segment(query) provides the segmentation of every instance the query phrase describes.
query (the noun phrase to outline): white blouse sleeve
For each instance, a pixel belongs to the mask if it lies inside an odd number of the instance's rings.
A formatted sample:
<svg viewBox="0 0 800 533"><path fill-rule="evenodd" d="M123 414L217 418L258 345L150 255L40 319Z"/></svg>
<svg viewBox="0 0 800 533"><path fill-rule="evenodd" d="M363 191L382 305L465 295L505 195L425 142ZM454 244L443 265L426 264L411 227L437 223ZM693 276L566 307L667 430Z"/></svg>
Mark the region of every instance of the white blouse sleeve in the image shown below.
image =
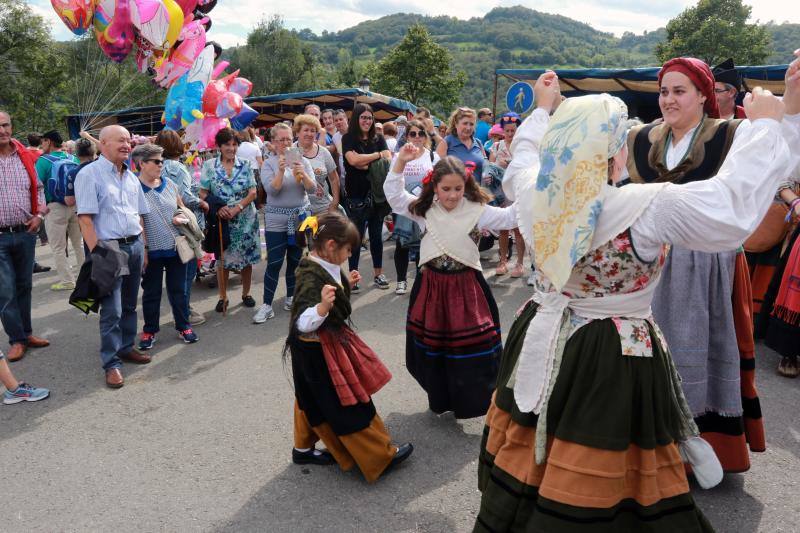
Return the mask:
<svg viewBox="0 0 800 533"><path fill-rule="evenodd" d="M324 322L328 315L322 316L317 312L316 306L313 306L306 309L297 319L297 329L302 333L310 333L316 331Z"/></svg>
<svg viewBox="0 0 800 533"><path fill-rule="evenodd" d="M425 226L425 218L412 214L408 209L409 205L418 198L405 190L405 181L403 175L390 170L384 183L384 192L387 200L394 213L409 218L417 223L424 232Z"/></svg>
<svg viewBox="0 0 800 533"><path fill-rule="evenodd" d="M792 155L788 145L797 146L798 136L796 117L789 117L789 128L771 119L758 119L737 135L726 158L715 177L710 179L682 184L667 184L631 228L634 243L640 256L647 260L656 259L663 242L689 249L706 252L728 251L737 248L757 227L771 202L778 184L797 167L797 155ZM797 139L787 144L789 136Z"/></svg>
<svg viewBox="0 0 800 533"><path fill-rule="evenodd" d="M477 224L479 230L491 230L495 231L515 229L518 225L517 218L517 208L515 203L510 206L505 208L501 208L492 206L485 206Z"/></svg>
<svg viewBox="0 0 800 533"><path fill-rule="evenodd" d="M524 120L517 130L510 148L512 159L505 171L503 181L503 190L508 198L513 201L518 197L518 190L522 184L517 182L524 177L531 175L527 171L534 167L538 169L539 165L539 146L549 124L549 114L543 108L537 108L529 117Z"/></svg>

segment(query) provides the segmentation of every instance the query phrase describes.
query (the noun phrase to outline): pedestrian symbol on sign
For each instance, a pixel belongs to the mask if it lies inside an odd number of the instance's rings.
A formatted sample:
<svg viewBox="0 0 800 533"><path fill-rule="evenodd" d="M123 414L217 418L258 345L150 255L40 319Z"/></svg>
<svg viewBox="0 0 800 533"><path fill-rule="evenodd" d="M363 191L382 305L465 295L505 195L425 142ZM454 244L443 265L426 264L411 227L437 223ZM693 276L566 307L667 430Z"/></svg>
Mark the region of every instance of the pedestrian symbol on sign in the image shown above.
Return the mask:
<svg viewBox="0 0 800 533"><path fill-rule="evenodd" d="M523 114L530 110L534 102L534 95L532 87L527 82L517 82L510 87L506 96L506 105L508 109L519 114Z"/></svg>

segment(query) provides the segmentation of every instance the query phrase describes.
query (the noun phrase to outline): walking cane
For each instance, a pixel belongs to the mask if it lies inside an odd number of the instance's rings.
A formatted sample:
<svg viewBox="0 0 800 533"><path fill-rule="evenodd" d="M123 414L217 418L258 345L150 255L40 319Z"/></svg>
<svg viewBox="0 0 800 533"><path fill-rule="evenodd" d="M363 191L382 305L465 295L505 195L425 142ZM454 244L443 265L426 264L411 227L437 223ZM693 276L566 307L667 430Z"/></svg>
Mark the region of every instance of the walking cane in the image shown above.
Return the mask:
<svg viewBox="0 0 800 533"><path fill-rule="evenodd" d="M222 227L222 219L218 216L219 245L220 252L220 256L217 262L218 264L217 268L220 268L219 264L221 263L221 269L220 283L223 293L223 316L226 316L227 312L227 284L225 275L224 258L224 247Z"/></svg>

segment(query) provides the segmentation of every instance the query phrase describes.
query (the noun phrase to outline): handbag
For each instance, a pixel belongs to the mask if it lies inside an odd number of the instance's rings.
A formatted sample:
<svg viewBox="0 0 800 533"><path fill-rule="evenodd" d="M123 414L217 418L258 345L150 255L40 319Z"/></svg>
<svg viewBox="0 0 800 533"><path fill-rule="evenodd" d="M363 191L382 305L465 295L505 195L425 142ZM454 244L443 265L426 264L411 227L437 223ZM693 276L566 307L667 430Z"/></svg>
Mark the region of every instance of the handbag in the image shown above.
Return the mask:
<svg viewBox="0 0 800 533"><path fill-rule="evenodd" d="M782 202L773 202L770 206L766 214L756 229L744 242L743 246L746 252L759 253L764 252L774 247L783 241L789 232L792 226L792 222L786 222L786 217L789 211L787 206Z"/></svg>
<svg viewBox="0 0 800 533"><path fill-rule="evenodd" d="M185 264L197 259L195 252L191 245L190 245L186 236L181 235L176 237L175 238L176 250L181 261L181 262Z"/></svg>

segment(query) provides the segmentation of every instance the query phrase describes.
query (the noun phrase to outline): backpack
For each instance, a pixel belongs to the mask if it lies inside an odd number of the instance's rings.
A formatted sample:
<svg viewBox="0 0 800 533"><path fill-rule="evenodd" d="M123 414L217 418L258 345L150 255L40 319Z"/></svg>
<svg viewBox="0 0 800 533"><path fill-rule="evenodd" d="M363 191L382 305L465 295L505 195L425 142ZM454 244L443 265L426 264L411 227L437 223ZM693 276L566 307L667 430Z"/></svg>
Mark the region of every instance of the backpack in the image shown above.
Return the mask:
<svg viewBox="0 0 800 533"><path fill-rule="evenodd" d="M52 165L49 178L46 184L47 191L52 200L64 204L69 181L68 177L71 170L78 169L79 165L70 157L58 158L48 155L43 155Z"/></svg>

